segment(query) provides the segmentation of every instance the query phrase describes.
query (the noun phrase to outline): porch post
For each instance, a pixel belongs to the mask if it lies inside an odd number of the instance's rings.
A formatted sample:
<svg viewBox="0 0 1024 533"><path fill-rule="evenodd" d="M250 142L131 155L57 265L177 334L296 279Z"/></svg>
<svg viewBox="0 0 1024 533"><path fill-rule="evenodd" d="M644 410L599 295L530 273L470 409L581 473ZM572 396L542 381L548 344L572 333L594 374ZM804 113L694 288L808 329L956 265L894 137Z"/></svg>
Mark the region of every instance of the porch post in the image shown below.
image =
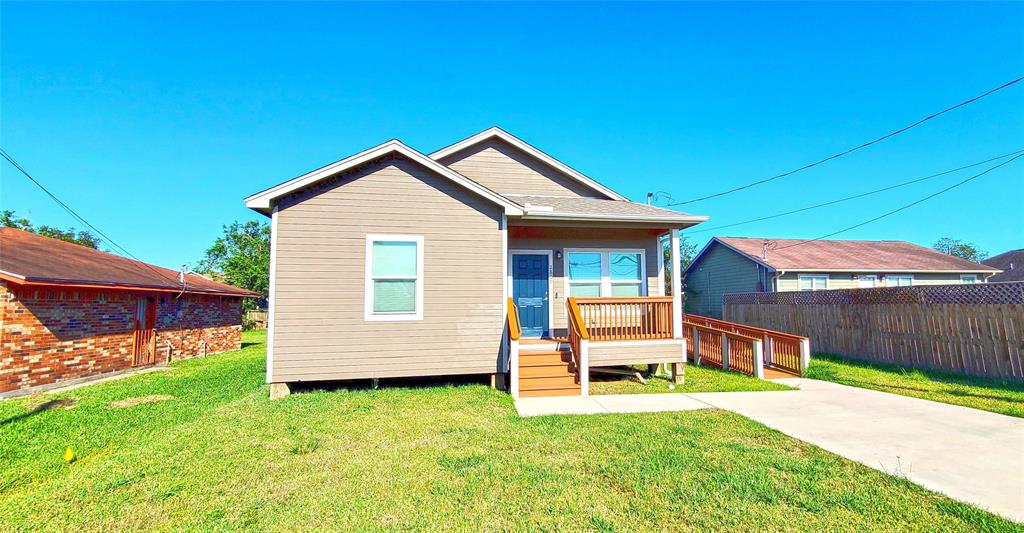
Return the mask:
<svg viewBox="0 0 1024 533"><path fill-rule="evenodd" d="M811 356L810 352L809 339L805 338L800 341L800 363L801 377L805 374L810 361Z"/></svg>
<svg viewBox="0 0 1024 533"><path fill-rule="evenodd" d="M579 372L581 392L581 396L589 396L589 341L585 339L581 339L579 342L580 350L580 365Z"/></svg>
<svg viewBox="0 0 1024 533"><path fill-rule="evenodd" d="M722 370L728 370L730 361L730 352L728 338L726 333L721 333Z"/></svg>
<svg viewBox="0 0 1024 533"><path fill-rule="evenodd" d="M760 340L753 340L754 374L757 379L764 379L764 359L763 342Z"/></svg>
<svg viewBox="0 0 1024 533"><path fill-rule="evenodd" d="M701 363L700 344L700 331L695 327L692 328L693 356L693 362L698 365L702 364Z"/></svg>
<svg viewBox="0 0 1024 533"><path fill-rule="evenodd" d="M680 243L679 229L672 229L670 234L671 258L671 262L672 304L673 338L683 338L682 321L682 297Z"/></svg>
<svg viewBox="0 0 1024 533"><path fill-rule="evenodd" d="M520 348L518 340L509 340L509 359L510 391L514 399L519 397L519 355Z"/></svg>

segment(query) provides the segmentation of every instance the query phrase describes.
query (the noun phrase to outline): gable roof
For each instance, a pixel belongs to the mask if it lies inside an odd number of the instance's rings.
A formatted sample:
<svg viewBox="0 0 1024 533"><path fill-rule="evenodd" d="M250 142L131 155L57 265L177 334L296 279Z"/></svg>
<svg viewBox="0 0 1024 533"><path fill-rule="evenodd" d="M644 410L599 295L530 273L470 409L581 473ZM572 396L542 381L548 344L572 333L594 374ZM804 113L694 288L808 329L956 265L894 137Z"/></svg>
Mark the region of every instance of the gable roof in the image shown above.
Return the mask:
<svg viewBox="0 0 1024 533"><path fill-rule="evenodd" d="M503 207L506 214L513 215L523 214L519 205L477 183L404 144L398 140L391 140L379 145L270 188L250 196L244 200L246 207L268 214L272 208L273 201L283 196L336 174L392 153L397 153L415 162L488 200Z"/></svg>
<svg viewBox="0 0 1024 533"><path fill-rule="evenodd" d="M1024 249L1017 250L1011 250L989 258L982 261L982 264L1002 270L1002 272L995 274L987 280L993 282L1024 281Z"/></svg>
<svg viewBox="0 0 1024 533"><path fill-rule="evenodd" d="M0 231L0 279L20 285L65 286L91 288L130 289L142 289L159 291L234 296L259 296L254 292L211 280L195 274L186 274L184 286L180 281L179 272L67 242L12 228L2 227Z"/></svg>
<svg viewBox="0 0 1024 533"><path fill-rule="evenodd" d="M622 201L602 199L571 197L559 197L532 195L517 195L507 194L506 197L523 207L525 213L523 219L553 219L584 220L660 222L692 225L707 220L706 216L688 214L630 201Z"/></svg>
<svg viewBox="0 0 1024 533"><path fill-rule="evenodd" d="M741 237L714 237L694 260L687 271L694 266L713 244L718 243L743 255L753 261L776 271L827 272L845 271L856 272L949 272L994 273L996 269L903 241L816 240L747 238ZM763 246L766 241L771 242L766 255Z"/></svg>
<svg viewBox="0 0 1024 533"><path fill-rule="evenodd" d="M497 138L511 145L575 180L603 194L612 199L622 201L629 201L626 197L588 177L562 162L498 127L494 126L430 154L431 159L440 160L450 155L475 145Z"/></svg>

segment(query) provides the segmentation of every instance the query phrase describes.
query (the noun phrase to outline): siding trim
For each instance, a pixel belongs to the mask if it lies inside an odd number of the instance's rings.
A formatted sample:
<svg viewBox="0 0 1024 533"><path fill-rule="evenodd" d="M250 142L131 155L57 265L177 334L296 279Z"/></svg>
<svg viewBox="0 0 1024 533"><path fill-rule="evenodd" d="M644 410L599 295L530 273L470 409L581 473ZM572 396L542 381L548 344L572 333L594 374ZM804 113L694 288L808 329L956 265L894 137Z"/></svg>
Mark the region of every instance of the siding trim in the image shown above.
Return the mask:
<svg viewBox="0 0 1024 533"><path fill-rule="evenodd" d="M267 340L266 355L267 359L266 380L267 383L273 383L273 369L274 335L275 321L274 312L276 265L277 252L278 222L278 207L274 206L271 216L270 260L269 271L268 308Z"/></svg>
<svg viewBox="0 0 1024 533"><path fill-rule="evenodd" d="M333 175L358 166L393 152L401 154L406 158L504 208L506 214L520 215L524 212L519 205L478 184L397 140L392 140L382 144L252 195L244 199L246 207L259 211L270 209L274 200L289 193L307 186Z"/></svg>

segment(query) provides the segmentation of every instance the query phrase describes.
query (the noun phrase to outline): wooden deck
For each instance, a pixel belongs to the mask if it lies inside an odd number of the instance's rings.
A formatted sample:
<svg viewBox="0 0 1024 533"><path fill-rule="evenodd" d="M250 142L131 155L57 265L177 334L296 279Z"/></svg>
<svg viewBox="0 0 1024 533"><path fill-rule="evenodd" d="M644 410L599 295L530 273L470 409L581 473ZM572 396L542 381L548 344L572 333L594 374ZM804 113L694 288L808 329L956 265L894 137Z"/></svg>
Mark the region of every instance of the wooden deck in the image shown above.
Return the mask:
<svg viewBox="0 0 1024 533"><path fill-rule="evenodd" d="M794 374L786 370L775 368L764 368L764 379L768 380L785 378L789 378L800 377L798 374Z"/></svg>

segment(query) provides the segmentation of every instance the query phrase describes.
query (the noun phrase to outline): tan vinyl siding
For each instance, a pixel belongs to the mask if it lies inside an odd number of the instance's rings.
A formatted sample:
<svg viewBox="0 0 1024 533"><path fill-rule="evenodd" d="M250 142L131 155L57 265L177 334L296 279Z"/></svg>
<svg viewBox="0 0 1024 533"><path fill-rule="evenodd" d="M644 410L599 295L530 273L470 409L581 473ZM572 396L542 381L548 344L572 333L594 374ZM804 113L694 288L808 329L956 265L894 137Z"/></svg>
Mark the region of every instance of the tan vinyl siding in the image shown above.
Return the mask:
<svg viewBox="0 0 1024 533"><path fill-rule="evenodd" d="M832 272L828 273L814 272L787 272L779 277L776 291L781 292L799 291L799 274L816 275L828 275L828 289L851 289L860 287L859 281L853 279L853 275L875 275L879 277L877 287L887 286L882 277L889 273L865 272L858 273L842 272ZM913 276L913 285L934 285L961 284L960 272L944 273L905 273ZM979 282L983 279L983 275L978 275Z"/></svg>
<svg viewBox="0 0 1024 533"><path fill-rule="evenodd" d="M502 243L499 208L413 163L398 159L375 164L316 195L280 209L277 216L272 381L297 381L496 372L503 332ZM364 316L366 234L422 235L424 240L423 319L416 321L365 321Z"/></svg>
<svg viewBox="0 0 1024 533"><path fill-rule="evenodd" d="M647 286L647 295L653 296L660 295L659 268L661 253L656 231L649 230L608 228L604 229L563 227L559 228L544 228L541 235L519 235L521 227L510 228L508 247L510 251L519 250L552 250L552 285L553 293L549 299L553 310L553 322L552 327L554 335L564 335L567 324L567 317L565 307L565 249L632 249L643 250L646 268ZM554 251L563 251L561 260L555 256Z"/></svg>
<svg viewBox="0 0 1024 533"><path fill-rule="evenodd" d="M722 317L722 303L724 294L754 292L758 291L758 283L759 277L758 264L746 257L716 242L704 255L697 266L684 278L686 301L686 312L718 318Z"/></svg>
<svg viewBox="0 0 1024 533"><path fill-rule="evenodd" d="M590 367L605 366L647 364L671 362L683 362L682 344L666 344L651 342L642 346L615 346L603 345L599 342L590 342L588 353Z"/></svg>
<svg viewBox="0 0 1024 533"><path fill-rule="evenodd" d="M605 198L603 194L586 186L539 161L518 149L500 140L493 139L452 154L440 160L444 164L490 189L503 194L514 194Z"/></svg>

